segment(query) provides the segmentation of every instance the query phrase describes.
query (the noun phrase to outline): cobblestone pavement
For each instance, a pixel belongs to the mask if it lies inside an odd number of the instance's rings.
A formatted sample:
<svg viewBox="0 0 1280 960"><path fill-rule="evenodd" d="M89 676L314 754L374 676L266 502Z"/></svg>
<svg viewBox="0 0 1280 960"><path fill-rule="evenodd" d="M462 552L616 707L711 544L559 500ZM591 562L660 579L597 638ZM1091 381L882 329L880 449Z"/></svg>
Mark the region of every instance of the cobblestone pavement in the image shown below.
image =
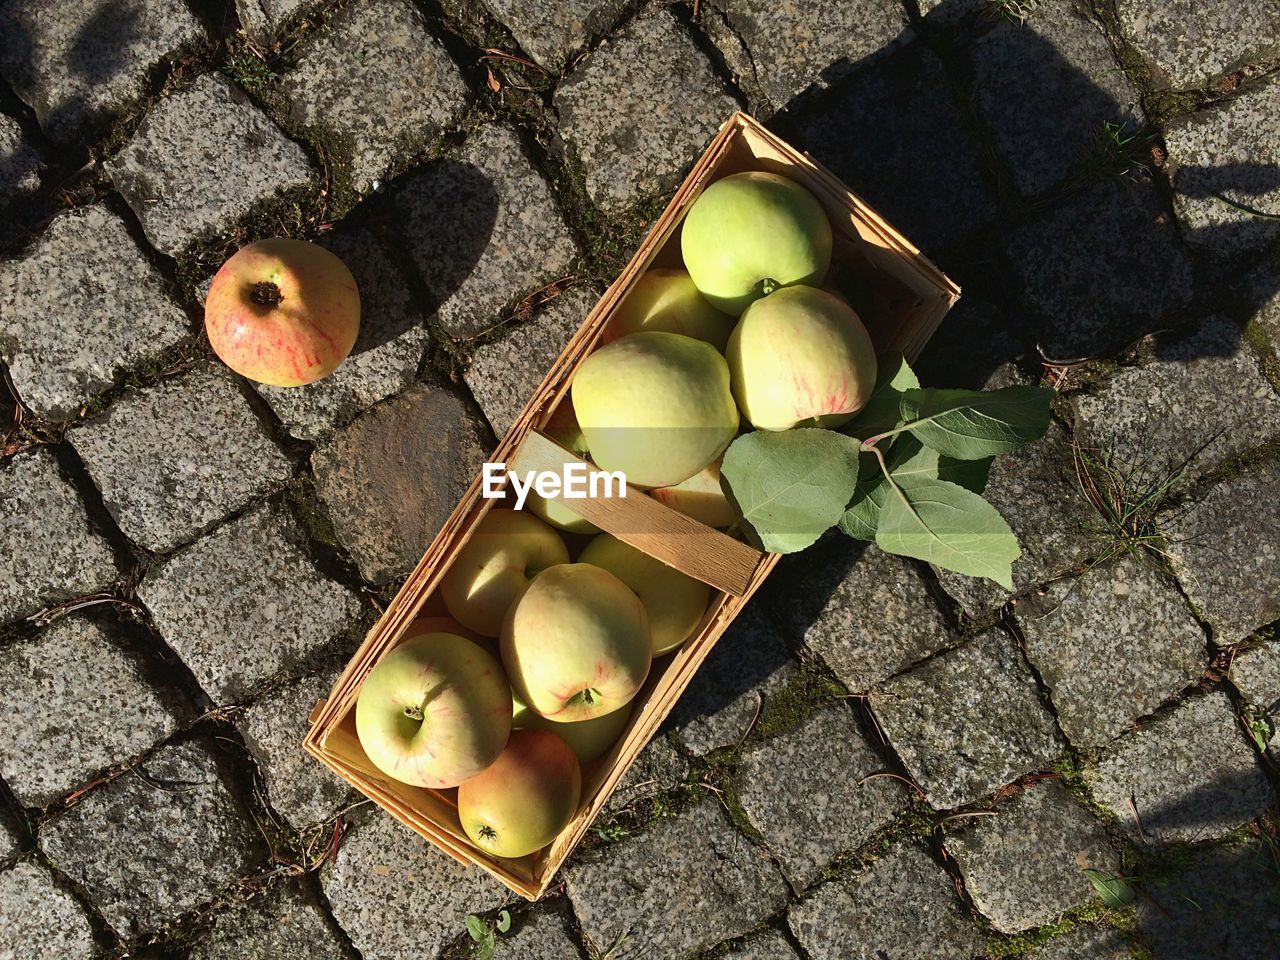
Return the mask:
<svg viewBox="0 0 1280 960"><path fill-rule="evenodd" d="M515 913L499 958L971 959L981 957L1273 960L1280 955L1280 845L1276 804L1280 654L1280 2L1084 0L649 0L0 0L0 488L0 958L463 958L466 914ZM438 528L480 462L722 119L745 108L832 168L963 284L965 295L918 366L932 384L975 385L1045 380L1063 391L1047 438L995 467L987 490L1024 543L1013 595L833 538L786 562L718 648L549 896L529 906L477 871L465 871L365 804L298 751L307 714ZM366 300L357 353L335 376L304 390L274 390L235 378L213 360L199 321L210 274L237 245L276 233L318 238L351 264ZM1133 904L1104 904L1084 870L1131 878Z"/></svg>

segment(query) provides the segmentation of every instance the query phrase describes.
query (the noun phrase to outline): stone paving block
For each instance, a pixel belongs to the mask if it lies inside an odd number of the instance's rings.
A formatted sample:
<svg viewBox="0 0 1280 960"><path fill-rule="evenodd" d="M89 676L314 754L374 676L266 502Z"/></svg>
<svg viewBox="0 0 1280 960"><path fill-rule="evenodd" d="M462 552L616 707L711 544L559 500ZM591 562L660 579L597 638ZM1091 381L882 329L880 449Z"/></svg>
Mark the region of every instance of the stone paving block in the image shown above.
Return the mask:
<svg viewBox="0 0 1280 960"><path fill-rule="evenodd" d="M1224 103L1192 114L1165 129L1177 213L1189 242L1219 262L1262 249L1280 236L1280 222L1261 215L1280 209L1280 83L1272 82L1247 88ZM1273 4L1280 19L1280 2ZM1280 43L1280 25L1275 34Z"/></svg>
<svg viewBox="0 0 1280 960"><path fill-rule="evenodd" d="M1121 826L1135 841L1153 843L1208 840L1221 836L1275 804L1275 795L1241 731L1232 704L1223 693L1217 692L1188 701L1120 742L1084 773L1094 798L1114 812Z"/></svg>
<svg viewBox="0 0 1280 960"><path fill-rule="evenodd" d="M203 743L196 741L164 748L112 782L98 788L41 830L40 844L51 861L86 890L108 922L122 935L130 936L156 926L207 901L236 879L248 876L259 859L255 829L226 788L211 753Z"/></svg>
<svg viewBox="0 0 1280 960"><path fill-rule="evenodd" d="M217 915L212 930L196 941L189 960L240 960L297 957L313 960L347 960L350 956L318 907L294 887L281 887Z"/></svg>
<svg viewBox="0 0 1280 960"><path fill-rule="evenodd" d="M870 697L871 708L898 755L935 808L946 809L974 801L1030 771L1047 767L1064 749L1052 717L1040 703L1032 675L1011 638L996 628L886 683Z"/></svg>
<svg viewBox="0 0 1280 960"><path fill-rule="evenodd" d="M344 838L335 859L322 870L321 883L333 914L365 960L403 960L408 957L436 957L450 941L465 934L465 918L468 913L482 913L497 908L512 896L498 881L479 869L464 867L376 807L358 818Z"/></svg>
<svg viewBox="0 0 1280 960"><path fill-rule="evenodd" d="M330 512L338 539L349 551L366 579L380 584L405 573L416 564L473 479L484 460L488 444L483 428L467 403L445 388L420 384L367 412L315 451L312 460L318 493Z"/></svg>
<svg viewBox="0 0 1280 960"><path fill-rule="evenodd" d="M1045 218L1017 229L1006 249L1027 302L1044 318L1038 339L1047 358L1068 360L1111 352L1124 347L1145 334L1168 325L1166 319L1188 306L1192 290L1191 263L1172 220L1149 179L1136 173L1123 178L1111 178L1097 184L1049 213Z"/></svg>
<svg viewBox="0 0 1280 960"><path fill-rule="evenodd" d="M518 917L513 932L500 937L499 955L506 960L580 960L583 956L581 947L577 940L569 934L561 917L556 912L537 912Z"/></svg>
<svg viewBox="0 0 1280 960"><path fill-rule="evenodd" d="M22 846L22 839L16 819L12 812L0 805L0 862L6 861L17 854Z"/></svg>
<svg viewBox="0 0 1280 960"><path fill-rule="evenodd" d="M882 960L886 957L925 958L932 960L970 960L983 952L984 938L981 929L964 914L949 877L924 849L907 841L866 869L849 878L830 881L814 889L788 911L788 923L799 942L811 957L839 957L843 960Z"/></svg>
<svg viewBox="0 0 1280 960"><path fill-rule="evenodd" d="M495 123L474 133L457 153L431 162L403 183L395 201L405 218L409 250L438 306L438 320L443 329L459 338L477 335L503 319L500 312L513 306L524 296L565 275L580 253L545 178L531 165L514 130Z"/></svg>
<svg viewBox="0 0 1280 960"><path fill-rule="evenodd" d="M990 0L916 0L921 14L933 26L953 24L975 13L990 11Z"/></svg>
<svg viewBox="0 0 1280 960"><path fill-rule="evenodd" d="M146 573L137 594L150 610L161 635L192 671L207 694L217 703L240 701L259 684L281 671L292 671L350 625L360 613L359 599L348 589L319 572L309 558L303 533L287 511L273 503L256 507Z"/></svg>
<svg viewBox="0 0 1280 960"><path fill-rule="evenodd" d="M600 291L591 285L574 288L556 297L532 319L508 327L500 338L478 347L464 378L497 436L504 436L552 365L598 300Z"/></svg>
<svg viewBox="0 0 1280 960"><path fill-rule="evenodd" d="M255 384L292 435L315 441L376 403L405 389L413 382L431 337L403 276L389 258L385 249L369 231L360 229L327 237L321 244L339 256L351 270L361 294L361 327L351 354L331 375L306 386L281 388Z"/></svg>
<svg viewBox="0 0 1280 960"><path fill-rule="evenodd" d="M1076 416L1076 440L1084 446L1113 459L1119 468L1140 471L1148 486L1160 483L1180 472L1189 478L1261 445L1280 432L1280 396L1261 371L1253 351L1236 323L1220 315L1207 319L1195 335L1179 341L1161 344L1155 360L1139 368L1125 368L1095 394L1079 394L1071 398Z"/></svg>
<svg viewBox="0 0 1280 960"><path fill-rule="evenodd" d="M316 169L302 148L286 136L241 90L219 73L209 73L157 103L120 153L102 165L139 219L150 242L161 251L175 257L194 240L215 234L281 191L311 185Z"/></svg>
<svg viewBox="0 0 1280 960"><path fill-rule="evenodd" d="M45 449L37 448L13 456L7 464L0 465L0 623L12 621L59 601L90 593L115 581L118 572L109 546L90 524L85 507L73 485L63 480L54 457Z"/></svg>
<svg viewBox="0 0 1280 960"><path fill-rule="evenodd" d="M1101 522L1081 491L1066 431L1055 420L1042 440L1014 452L995 458L983 496L998 509L1015 534L1023 554L1013 563L1014 594L1074 568L1092 550L1091 529ZM935 568L943 588L962 605L969 616L978 617L1006 601L1009 593L994 582Z"/></svg>
<svg viewBox="0 0 1280 960"><path fill-rule="evenodd" d="M1272 639L1236 654L1232 659L1229 677L1246 702L1264 711L1273 712L1280 716L1280 642Z"/></svg>
<svg viewBox="0 0 1280 960"><path fill-rule="evenodd" d="M747 87L758 88L771 107L777 110L810 87L825 87L869 61L885 55L893 47L912 38L903 7L892 0L820 0L810 3L780 5L770 0L714 0L702 7L703 21L732 69Z"/></svg>
<svg viewBox="0 0 1280 960"><path fill-rule="evenodd" d="M33 858L28 858L0 872L0 959L14 960L85 960L96 955L92 931L86 912L72 896L57 886L51 873Z"/></svg>
<svg viewBox="0 0 1280 960"><path fill-rule="evenodd" d="M1078 926L1065 933L1050 940L1043 946L1027 955L1031 960L1128 960L1132 955L1129 944L1119 932L1110 928L1086 926Z"/></svg>
<svg viewBox="0 0 1280 960"><path fill-rule="evenodd" d="M857 849L879 829L889 824L906 803L905 787L891 778L863 779L886 768L884 761L863 738L847 701L836 701L810 716L803 725L759 744L744 756L737 780L738 798L747 817L764 836L793 888L799 890L811 884L837 855Z"/></svg>
<svg viewBox="0 0 1280 960"><path fill-rule="evenodd" d="M43 163L39 154L26 140L18 123L6 116L0 115L0 204L15 199L20 199L39 190Z"/></svg>
<svg viewBox="0 0 1280 960"><path fill-rule="evenodd" d="M1280 619L1280 507L1273 493L1280 488L1280 462L1273 460L1215 485L1199 502L1158 519L1159 530L1167 540L1166 549L1180 583L1201 616L1212 627L1214 641L1224 646L1241 640L1257 628Z"/></svg>
<svg viewBox="0 0 1280 960"><path fill-rule="evenodd" d="M1186 89L1203 86L1217 76L1260 57L1274 56L1280 41L1280 1L1268 0L1242 4L1233 0L1170 0L1157 4L1139 0L1119 0L1116 9L1123 34L1151 63L1156 82L1167 88Z"/></svg>
<svg viewBox="0 0 1280 960"><path fill-rule="evenodd" d="M643 801L652 799L663 793L676 789L685 779L689 770L688 761L663 736L658 736L645 747L626 771L603 808L602 816L611 817Z"/></svg>
<svg viewBox="0 0 1280 960"><path fill-rule="evenodd" d="M915 244L934 252L991 223L997 216L996 196L980 172L977 148L954 103L942 62L921 43L912 43L885 62L866 69L795 116L781 117L772 125L791 143L814 156Z"/></svg>
<svg viewBox="0 0 1280 960"><path fill-rule="evenodd" d="M337 666L287 684L265 696L242 714L235 722L262 772L271 806L297 829L330 818L355 798L353 790L328 769L302 750L302 742L310 728L309 715L316 702L327 698L340 671Z"/></svg>
<svg viewBox="0 0 1280 960"><path fill-rule="evenodd" d="M363 194L404 159L421 151L446 128L455 124L467 105L470 93L457 66L428 30L421 14L405 0L371 0L338 11L316 38L304 48L298 65L283 77L282 92L292 121L333 141L355 191Z"/></svg>
<svg viewBox="0 0 1280 960"><path fill-rule="evenodd" d="M537 63L552 73L560 72L572 55L588 44L595 36L605 33L627 9L626 0L544 0L532 4L523 0L486 0L486 4L509 29L520 45Z"/></svg>
<svg viewBox="0 0 1280 960"><path fill-rule="evenodd" d="M799 956L783 934L775 930L770 930L761 935L750 938L736 948L731 948L725 956L734 960L800 960Z"/></svg>
<svg viewBox="0 0 1280 960"><path fill-rule="evenodd" d="M1280 256L1273 256L1266 259L1237 282L1233 291L1233 298L1242 302L1246 312L1244 317L1258 328L1270 342L1272 351L1280 353Z"/></svg>
<svg viewBox="0 0 1280 960"><path fill-rule="evenodd" d="M165 552L197 536L225 516L288 479L292 469L228 374L218 368L203 366L120 398L99 418L68 433L102 495L105 507L128 536L150 551Z"/></svg>
<svg viewBox="0 0 1280 960"><path fill-rule="evenodd" d="M83 784L103 768L132 758L174 732L191 713L171 690L157 691L146 677L146 666L122 646L118 628L76 613L58 620L33 637L8 646L0 663L0 725L9 732L0 744L0 774L24 806L43 806ZM98 720L83 722L88 715Z"/></svg>
<svg viewBox="0 0 1280 960"><path fill-rule="evenodd" d="M951 644L945 620L917 570L907 561L841 535L832 534L816 548L822 553L795 559L777 571L778 581L766 588L769 599L776 600L781 620L792 635L799 636L810 650L815 651L851 691L864 691Z"/></svg>
<svg viewBox="0 0 1280 960"><path fill-rule="evenodd" d="M587 192L595 205L611 217L620 214L637 201L670 193L722 123L738 107L715 76L708 61L669 12L664 11L634 19L621 33L601 43L558 89L553 97L561 128L583 170Z"/></svg>
<svg viewBox="0 0 1280 960"><path fill-rule="evenodd" d="M32 107L45 134L65 144L97 132L123 109L146 95L150 73L170 54L205 41L206 33L183 0L92 0L71 4L51 4L33 0L15 0L0 8L0 72L22 100Z"/></svg>
<svg viewBox="0 0 1280 960"><path fill-rule="evenodd" d="M130 236L123 221L102 204L81 207L55 217L23 259L0 265L0 312L6 317L0 347L20 396L35 411L55 419L72 419L87 400L111 386L119 372L178 343L193 332L187 314L167 295L164 282Z"/></svg>
<svg viewBox="0 0 1280 960"><path fill-rule="evenodd" d="M759 604L750 604L737 617L700 667L673 710L668 722L688 749L697 756L740 743L771 696L781 691L798 672L789 641L763 613Z"/></svg>
<svg viewBox="0 0 1280 960"><path fill-rule="evenodd" d="M624 931L628 931L627 956L689 957L717 943L745 933L782 908L786 900L785 883L764 851L736 831L720 803L708 798L678 816L660 821L643 834L607 847L592 849L572 859L562 875L581 928L599 952L611 946Z"/></svg>
<svg viewBox="0 0 1280 960"><path fill-rule="evenodd" d="M235 0L236 9L242 29L260 43L270 41L285 23L309 8L325 6L325 1L309 0Z"/></svg>
<svg viewBox="0 0 1280 960"><path fill-rule="evenodd" d="M1096 567L1076 579L1056 581L1044 595L1035 595L1018 604L1015 613L1025 640L1026 653L1050 693L1062 731L1078 747L1100 746L1122 733L1136 718L1152 713L1159 705L1201 676L1208 663L1204 634L1176 587L1156 569L1154 560L1139 560L1126 556L1103 567ZM1117 656L1117 641L1123 654Z"/></svg>
<svg viewBox="0 0 1280 960"><path fill-rule="evenodd" d="M1118 124L1133 134L1143 121L1139 93L1122 71L1102 30L1075 9L1069 0L1045 0L1035 4L1024 21L1008 16L998 17L995 27L972 44L968 53L976 84L975 106L995 141L999 153L1011 169L1016 187L1027 197L1039 195L1072 173L1091 151L1097 153L1108 123Z"/></svg>
<svg viewBox="0 0 1280 960"><path fill-rule="evenodd" d="M957 821L963 828L946 830L946 848L957 860L967 890L975 905L1000 931L1015 933L1055 921L1062 914L1093 899L1097 893L1083 871L1087 868L1115 874L1121 870L1120 858L1098 820L1085 810L1059 782L1046 780L996 807L996 816Z"/></svg>

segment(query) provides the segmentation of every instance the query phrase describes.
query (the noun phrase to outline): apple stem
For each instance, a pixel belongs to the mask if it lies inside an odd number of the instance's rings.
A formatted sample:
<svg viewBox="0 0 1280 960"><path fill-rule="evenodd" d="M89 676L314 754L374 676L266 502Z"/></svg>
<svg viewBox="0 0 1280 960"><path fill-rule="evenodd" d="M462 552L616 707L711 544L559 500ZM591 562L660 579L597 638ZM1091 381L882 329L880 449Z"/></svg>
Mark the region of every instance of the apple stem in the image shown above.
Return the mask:
<svg viewBox="0 0 1280 960"><path fill-rule="evenodd" d="M762 293L767 296L777 290L780 285L774 278L765 278L762 282Z"/></svg>
<svg viewBox="0 0 1280 960"><path fill-rule="evenodd" d="M417 706L407 706L403 708L405 716L417 721L422 721L424 718L423 710Z"/></svg>
<svg viewBox="0 0 1280 960"><path fill-rule="evenodd" d="M588 705L592 705L594 703L593 692L589 689L584 689L581 694L584 702Z"/></svg>
<svg viewBox="0 0 1280 960"><path fill-rule="evenodd" d="M261 281L253 284L250 290L250 298L254 303L266 307L273 307L278 305L283 299L280 289L273 281Z"/></svg>

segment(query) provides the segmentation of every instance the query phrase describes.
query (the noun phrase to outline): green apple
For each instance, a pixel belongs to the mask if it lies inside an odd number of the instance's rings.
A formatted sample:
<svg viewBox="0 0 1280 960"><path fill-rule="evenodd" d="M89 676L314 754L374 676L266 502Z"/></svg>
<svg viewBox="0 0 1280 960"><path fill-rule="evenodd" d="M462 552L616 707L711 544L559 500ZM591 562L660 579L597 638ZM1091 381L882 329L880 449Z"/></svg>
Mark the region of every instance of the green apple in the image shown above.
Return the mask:
<svg viewBox="0 0 1280 960"><path fill-rule="evenodd" d="M866 402L875 384L877 366L874 345L856 312L843 300L821 289L805 286L783 287L748 307L731 336L727 354L731 371L733 393L744 416L759 430L786 430L801 424L835 428L849 420Z"/></svg>
<svg viewBox="0 0 1280 960"><path fill-rule="evenodd" d="M360 689L356 706L356 728L359 741L373 764L389 777L416 786L439 789L456 786L492 764L506 745L511 728L510 692L507 679L496 659L469 640L451 633L437 632L413 636L396 646L371 670Z"/></svg>
<svg viewBox="0 0 1280 960"><path fill-rule="evenodd" d="M832 246L832 229L824 208L808 190L784 176L760 171L749 171L728 176L709 185L690 208L683 222L681 245L684 263L698 290L712 306L737 317L752 303L781 286L820 283L829 268Z"/></svg>
<svg viewBox="0 0 1280 960"><path fill-rule="evenodd" d="M647 677L651 660L651 639L646 611L636 594L614 575L587 562L552 566L536 576L523 594L512 606L503 627L499 648L513 689L523 702L543 717L562 723L586 720L622 709L637 694Z"/></svg>
<svg viewBox="0 0 1280 960"><path fill-rule="evenodd" d="M591 719L573 722L556 722L542 717L526 705L513 690L513 729L538 729L549 730L559 735L569 746L583 765L598 759L606 753L617 743L631 715L631 709L625 708Z"/></svg>
<svg viewBox="0 0 1280 960"><path fill-rule="evenodd" d="M700 622L710 600L710 587L608 534L602 534L592 540L580 555L579 562L596 565L612 573L637 595L645 608L649 621L653 656L658 657L675 649L687 639Z"/></svg>
<svg viewBox="0 0 1280 960"><path fill-rule="evenodd" d="M483 636L498 637L508 609L537 573L553 565L567 563L569 559L567 548L557 532L531 513L494 507L480 521L467 544L462 548L440 581L441 595L450 614L465 627Z"/></svg>
<svg viewBox="0 0 1280 960"><path fill-rule="evenodd" d="M517 730L512 733L508 745L492 766L462 784L457 791L458 815L465 833L479 848L495 857L516 858L532 854L553 841L572 819L577 810L581 793L581 770L575 754L561 737L545 730Z"/></svg>
<svg viewBox="0 0 1280 960"><path fill-rule="evenodd" d="M678 333L706 342L723 353L734 323L731 317L713 307L701 296L686 270L655 267L642 275L616 310L602 336L605 343L645 330Z"/></svg>
<svg viewBox="0 0 1280 960"><path fill-rule="evenodd" d="M739 415L729 387L729 369L720 353L707 343L673 332L638 332L597 349L581 363L571 385L572 404L595 464L607 471L623 471L629 483L642 487L669 486L686 480L721 455L738 431Z"/></svg>
<svg viewBox="0 0 1280 960"><path fill-rule="evenodd" d="M589 534L599 533L599 528L575 512L564 500L544 498L531 488L526 498L526 507L539 517L556 528L572 533ZM589 453L585 438L574 414L571 402L560 402L543 432L562 447L582 459L588 459Z"/></svg>
<svg viewBox="0 0 1280 960"><path fill-rule="evenodd" d="M723 456L687 480L674 486L651 489L648 494L672 509L711 527L723 528L729 526L738 519L737 512L730 502L722 486L720 471Z"/></svg>

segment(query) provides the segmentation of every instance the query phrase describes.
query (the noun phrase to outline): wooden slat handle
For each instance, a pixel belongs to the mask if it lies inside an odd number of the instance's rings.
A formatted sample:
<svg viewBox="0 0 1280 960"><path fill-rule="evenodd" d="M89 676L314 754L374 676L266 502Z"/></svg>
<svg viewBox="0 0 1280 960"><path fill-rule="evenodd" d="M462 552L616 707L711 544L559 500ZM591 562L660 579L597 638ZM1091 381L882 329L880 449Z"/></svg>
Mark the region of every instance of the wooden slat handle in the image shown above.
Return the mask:
<svg viewBox="0 0 1280 960"><path fill-rule="evenodd" d="M638 490L628 487L625 497L559 499L570 509L606 532L692 577L734 596L743 596L764 555L751 547L668 507ZM560 474L566 464L586 463L539 432L531 430L508 466L522 474L526 471L550 471Z"/></svg>

